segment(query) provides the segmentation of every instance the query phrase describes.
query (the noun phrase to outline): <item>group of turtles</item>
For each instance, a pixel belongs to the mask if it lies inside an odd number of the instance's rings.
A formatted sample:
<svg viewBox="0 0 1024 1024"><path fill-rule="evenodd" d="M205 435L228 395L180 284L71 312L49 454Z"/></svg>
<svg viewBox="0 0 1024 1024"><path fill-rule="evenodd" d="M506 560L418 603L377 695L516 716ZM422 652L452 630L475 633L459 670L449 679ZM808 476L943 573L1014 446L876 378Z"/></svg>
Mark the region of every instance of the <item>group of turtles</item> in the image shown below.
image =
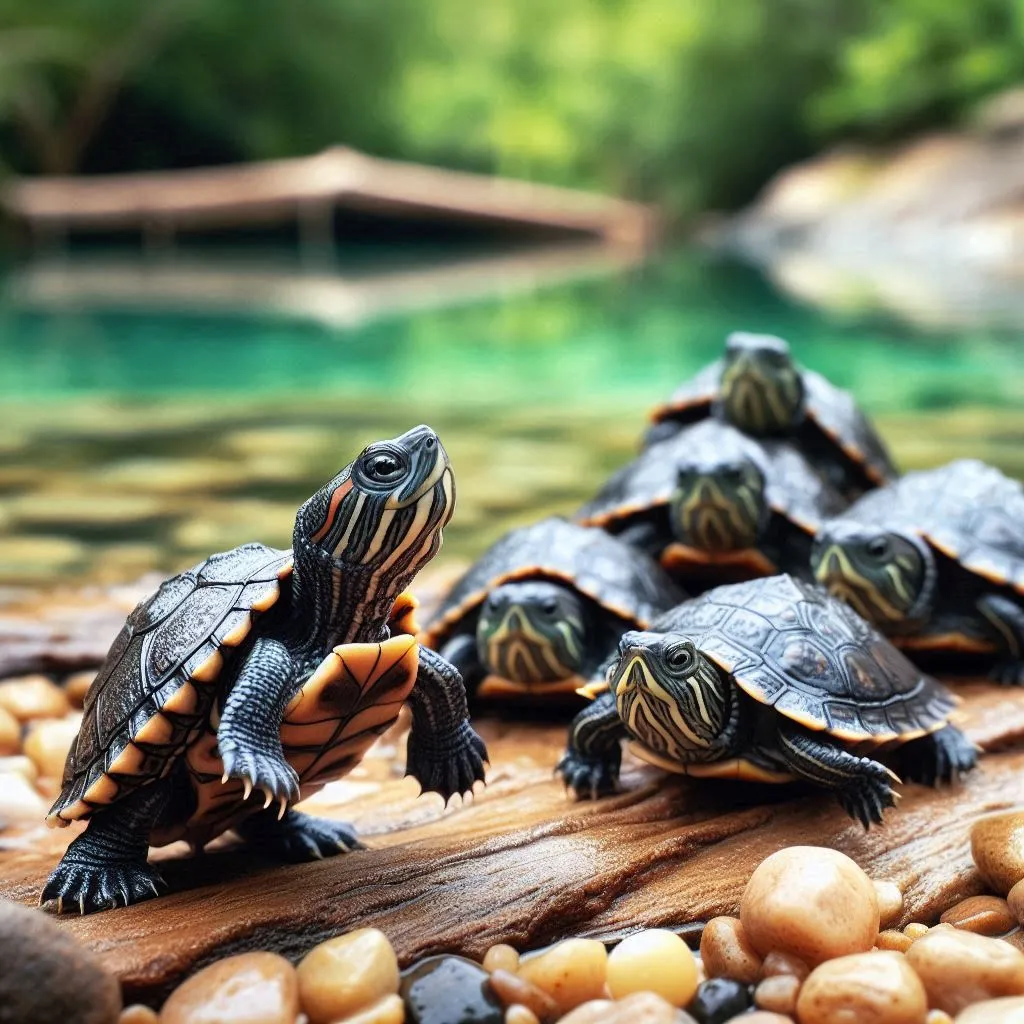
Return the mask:
<svg viewBox="0 0 1024 1024"><path fill-rule="evenodd" d="M482 781L488 752L468 720L471 701L576 703L558 772L578 796L596 796L616 786L624 738L642 758L673 772L768 782L801 779L829 789L866 828L894 803L894 770L871 756L883 750L902 778L931 784L954 779L975 764L976 750L949 720L956 698L897 649L988 656L1003 683L1024 684L1024 489L991 467L969 460L899 478L883 444L850 395L794 362L785 341L764 335L733 334L722 358L687 382L655 414L641 451L572 519L550 518L504 535L459 579L422 630L408 585L438 550L455 502L449 457L429 426L371 445L299 508L289 551L254 543L214 556L166 582L130 615L91 687L49 824L88 820L43 888L43 904L83 914L159 895L165 884L147 859L148 847L184 838L198 848L229 828L265 852L290 861L319 858L359 846L349 826L296 812L291 805L349 771L408 701L412 712L406 773L446 799Z"/></svg>

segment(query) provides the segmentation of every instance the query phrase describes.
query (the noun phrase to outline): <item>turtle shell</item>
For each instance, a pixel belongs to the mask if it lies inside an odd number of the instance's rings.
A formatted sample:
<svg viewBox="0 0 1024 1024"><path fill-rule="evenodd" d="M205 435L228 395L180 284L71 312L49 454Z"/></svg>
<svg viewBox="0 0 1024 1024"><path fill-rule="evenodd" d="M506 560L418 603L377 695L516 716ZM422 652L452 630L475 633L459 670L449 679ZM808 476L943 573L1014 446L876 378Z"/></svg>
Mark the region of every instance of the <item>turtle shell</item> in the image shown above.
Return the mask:
<svg viewBox="0 0 1024 1024"><path fill-rule="evenodd" d="M292 573L292 553L252 542L212 557L163 583L154 595L134 608L114 642L85 699L82 724L66 760L61 793L46 819L50 825L65 825L74 820L88 818L95 808L111 803L168 772L206 720L227 653L242 644L252 629L254 615L267 611L279 598L282 580Z"/></svg>
<svg viewBox="0 0 1024 1024"><path fill-rule="evenodd" d="M676 467L681 459L704 454L726 457L747 457L757 465L765 480L765 497L770 508L807 534L814 535L822 521L838 514L846 504L839 492L819 474L797 448L785 441L752 439L725 422L707 420L688 427L672 437L652 446L613 475L595 498L580 510L576 518L581 523L613 530L623 527L632 518L668 504L676 484Z"/></svg>
<svg viewBox="0 0 1024 1024"><path fill-rule="evenodd" d="M508 533L499 539L455 584L422 636L427 646L440 647L464 618L472 613L495 587L517 580L544 579L567 584L606 610L643 629L657 616L685 597L654 560L601 530L574 524L556 516Z"/></svg>
<svg viewBox="0 0 1024 1024"><path fill-rule="evenodd" d="M810 729L826 732L844 741L872 746L914 739L943 727L958 700L936 680L920 671L883 636L846 605L830 596L823 588L781 575L716 588L666 614L651 627L656 631L685 633L700 651L733 676L738 686L752 698Z"/></svg>
<svg viewBox="0 0 1024 1024"><path fill-rule="evenodd" d="M835 386L819 373L800 368L805 392L805 415L843 456L859 468L872 483L881 485L895 477L896 471L881 439L857 404L851 393ZM710 416L719 396L724 360L718 360L701 370L693 377L679 386L667 402L652 412L651 421L675 420L684 423L694 422Z"/></svg>
<svg viewBox="0 0 1024 1024"><path fill-rule="evenodd" d="M903 530L919 535L936 549L971 573L1024 594L1024 486L993 467L973 458L955 461L935 469L910 473L883 488L865 495L844 512L842 517L866 524Z"/></svg>

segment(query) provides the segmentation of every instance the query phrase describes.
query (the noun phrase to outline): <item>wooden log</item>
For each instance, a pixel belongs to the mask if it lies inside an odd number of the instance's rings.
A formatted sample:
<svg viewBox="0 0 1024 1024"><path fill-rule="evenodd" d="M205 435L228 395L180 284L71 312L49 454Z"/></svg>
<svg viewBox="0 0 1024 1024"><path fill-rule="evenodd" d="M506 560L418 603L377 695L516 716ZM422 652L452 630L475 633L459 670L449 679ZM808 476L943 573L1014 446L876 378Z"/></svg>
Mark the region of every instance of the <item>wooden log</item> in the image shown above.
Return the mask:
<svg viewBox="0 0 1024 1024"><path fill-rule="evenodd" d="M402 777L402 736L386 735L356 772L307 803L307 810L353 821L371 849L308 865L275 867L228 840L203 857L192 858L173 848L158 853L173 894L129 909L60 920L61 926L94 950L121 979L128 999L155 1003L189 972L226 954L272 948L296 960L318 941L352 928L373 924L388 933L403 963L446 950L478 957L495 941L532 949L573 934L615 938L642 926L666 926L695 939L702 922L722 913L735 913L744 885L757 862L778 849L795 844L827 845L849 853L874 877L897 882L906 894L905 920L932 921L951 903L984 890L969 856L968 826L981 813L1024 802L1024 751L1010 750L989 755L962 784L936 790L904 785L900 806L887 813L885 826L864 833L828 796L811 790L671 778L626 756L621 793L597 802L571 802L551 774L566 737L564 725L516 723L490 718L479 723L493 755L488 787L469 804L442 809L440 797L417 797L415 783ZM38 831L0 837L0 896L34 903L50 868L76 830ZM980 683L964 686L963 722L970 736L993 750L1016 742L1024 732L1024 699L1015 691Z"/></svg>

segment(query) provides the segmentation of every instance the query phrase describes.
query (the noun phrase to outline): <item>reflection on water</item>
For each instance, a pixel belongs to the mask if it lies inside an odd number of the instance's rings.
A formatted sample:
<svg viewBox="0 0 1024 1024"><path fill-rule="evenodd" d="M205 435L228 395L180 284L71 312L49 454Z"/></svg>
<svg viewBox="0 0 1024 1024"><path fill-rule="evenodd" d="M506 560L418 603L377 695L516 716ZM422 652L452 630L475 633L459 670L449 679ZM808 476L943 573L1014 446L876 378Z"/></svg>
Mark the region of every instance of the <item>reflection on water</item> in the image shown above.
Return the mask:
<svg viewBox="0 0 1024 1024"><path fill-rule="evenodd" d="M571 512L634 447L646 409L719 351L725 333L739 327L787 336L801 360L857 392L906 468L975 453L1024 476L1024 373L1017 339L994 330L925 331L888 319L825 315L785 302L751 271L682 251L633 269L591 264L608 275L577 281L567 260L547 258L528 273L527 259L461 267L456 274L383 267L360 275L314 270L321 298L307 308L296 299L306 274L296 268L290 290L279 271L255 287L221 294L207 282L192 302L178 266L162 278L150 264L117 283L106 265L82 257L81 268L10 273L0 301L0 585L21 586L74 578L131 579L152 568L169 572L248 538L286 546L295 507L365 443L427 420L439 430L453 458L460 503L442 557L469 558L509 525L555 511ZM323 302L343 292L361 313L356 317L325 317ZM256 270L219 268L229 278Z"/></svg>

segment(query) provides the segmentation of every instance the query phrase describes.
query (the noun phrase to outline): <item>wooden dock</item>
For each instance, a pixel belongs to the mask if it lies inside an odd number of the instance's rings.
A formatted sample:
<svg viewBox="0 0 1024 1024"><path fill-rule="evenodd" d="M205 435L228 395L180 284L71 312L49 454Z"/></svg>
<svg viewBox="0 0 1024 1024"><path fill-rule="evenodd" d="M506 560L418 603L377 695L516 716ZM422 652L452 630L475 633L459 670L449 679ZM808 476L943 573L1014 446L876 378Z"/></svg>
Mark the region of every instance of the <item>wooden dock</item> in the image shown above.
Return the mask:
<svg viewBox="0 0 1024 1024"><path fill-rule="evenodd" d="M375 158L345 147L333 147L315 156L211 168L102 176L13 179L0 189L0 211L29 230L33 238L58 238L78 232L96 234L138 231L148 244L164 247L179 234L197 231L217 231L295 223L303 244L321 244L332 239L335 209L359 210L393 218L418 219L481 227L542 231L585 236L624 246L645 247L655 238L656 218L649 206L569 189Z"/></svg>

